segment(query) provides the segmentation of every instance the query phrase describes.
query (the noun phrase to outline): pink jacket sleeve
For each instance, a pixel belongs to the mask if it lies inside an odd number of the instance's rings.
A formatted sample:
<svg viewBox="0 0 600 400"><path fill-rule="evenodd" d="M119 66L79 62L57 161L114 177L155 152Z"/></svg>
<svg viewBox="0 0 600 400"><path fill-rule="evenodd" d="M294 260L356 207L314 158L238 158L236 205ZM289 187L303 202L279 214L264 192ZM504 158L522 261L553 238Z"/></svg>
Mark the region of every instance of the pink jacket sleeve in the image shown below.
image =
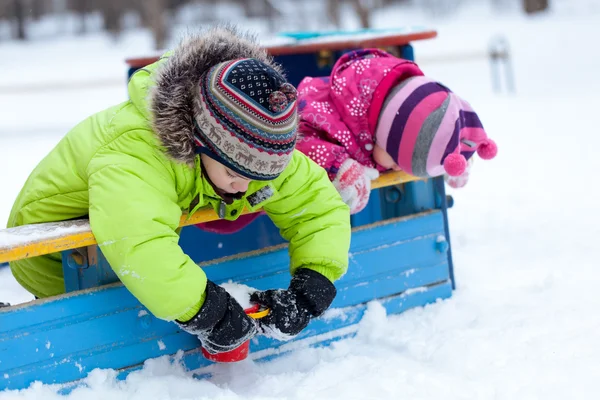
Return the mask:
<svg viewBox="0 0 600 400"><path fill-rule="evenodd" d="M345 136L349 135L346 125L342 121L339 114L332 104L329 93L329 77L315 78L307 77L298 85L298 102L300 115L299 136L296 148L305 154L327 171L331 181L335 178L340 166L349 156L344 145Z"/></svg>

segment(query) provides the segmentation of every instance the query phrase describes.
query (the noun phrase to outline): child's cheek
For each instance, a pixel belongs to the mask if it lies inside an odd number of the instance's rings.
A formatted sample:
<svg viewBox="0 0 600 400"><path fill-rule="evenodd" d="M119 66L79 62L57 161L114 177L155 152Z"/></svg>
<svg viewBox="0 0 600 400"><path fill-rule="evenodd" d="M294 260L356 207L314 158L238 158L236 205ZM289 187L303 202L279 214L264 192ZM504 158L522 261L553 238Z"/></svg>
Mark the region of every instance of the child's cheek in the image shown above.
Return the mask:
<svg viewBox="0 0 600 400"><path fill-rule="evenodd" d="M382 167L388 169L392 169L397 171L400 170L399 166L395 162L391 156L383 149L379 145L375 145L373 152L373 157L375 162Z"/></svg>

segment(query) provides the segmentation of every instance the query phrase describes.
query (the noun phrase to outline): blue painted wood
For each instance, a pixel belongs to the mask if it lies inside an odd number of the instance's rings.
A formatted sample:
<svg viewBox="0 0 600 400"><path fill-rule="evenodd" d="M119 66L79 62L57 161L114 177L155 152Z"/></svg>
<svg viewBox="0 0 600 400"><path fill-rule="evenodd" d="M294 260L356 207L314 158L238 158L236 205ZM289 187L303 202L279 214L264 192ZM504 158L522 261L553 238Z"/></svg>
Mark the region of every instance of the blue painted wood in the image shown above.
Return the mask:
<svg viewBox="0 0 600 400"><path fill-rule="evenodd" d="M0 388L22 388L39 379L45 382L67 382L79 379L95 368L125 368L142 363L145 359L171 353L181 349L185 351L197 348L198 343L194 336L178 331L174 324L158 320L148 314L132 295L122 286L114 285L87 291L74 293L60 298L37 301L29 305L0 309ZM401 293L409 289L447 281L449 277L445 254L438 251L438 242L443 233L443 219L439 210L414 216L384 222L354 231L351 249L351 265L348 273L335 284L340 292L334 303L335 308L353 306L377 298L383 298ZM208 277L218 282L234 279L260 289L287 287L289 280L287 247L277 249L241 259L230 260L205 267ZM327 325L328 330L336 325Z"/></svg>
<svg viewBox="0 0 600 400"><path fill-rule="evenodd" d="M441 210L444 222L444 230L447 243L447 257L449 268L449 274L452 285L452 289L456 289L456 284L455 280L453 262L449 229L448 208L452 207L453 203L453 199L446 195L444 178L441 176L434 179L434 185L436 192L437 207Z"/></svg>
<svg viewBox="0 0 600 400"><path fill-rule="evenodd" d="M424 181L419 181L409 182L402 185L391 186L382 188L381 206L382 210L383 218L391 218L404 215L409 215L415 213L438 208L436 204L436 190L432 178Z"/></svg>
<svg viewBox="0 0 600 400"><path fill-rule="evenodd" d="M432 247L422 253L413 255L420 258L436 254L435 263L445 258L432 252L435 240L440 236L444 236L442 216L440 212L434 211L411 217L404 217L382 223L375 228L371 227L355 230L352 237L350 265L349 272L338 282L342 282L354 276L357 266L354 261L356 257L369 251L376 254L379 247L405 241L409 243L411 238L427 236ZM260 274L267 275L279 273L288 274L289 257L286 246L281 248L285 251L270 251L261 254L261 261L249 263L247 258L236 258L214 264L203 265L204 270L210 278L218 282L225 282L229 280L245 283ZM370 268L371 273L380 268L397 268L396 263L404 263L409 259L404 257L393 262L383 260ZM409 247L417 244L407 243ZM371 255L365 258L369 262Z"/></svg>
<svg viewBox="0 0 600 400"><path fill-rule="evenodd" d="M408 44L407 45L401 46L399 48L400 52L399 56L404 59L414 61L414 49L412 45Z"/></svg>
<svg viewBox="0 0 600 400"><path fill-rule="evenodd" d="M81 249L74 249L61 252L62 257L63 271L65 285L65 289L67 293L80 290L87 289L117 282L118 278L102 253L96 245ZM80 265L74 257L78 255L83 259Z"/></svg>
<svg viewBox="0 0 600 400"><path fill-rule="evenodd" d="M174 325L151 317L125 288L118 286L85 293L66 296L54 301L38 301L28 307L14 307L0 313L0 388L17 388L24 387L34 380L39 379L49 382L64 382L78 379L95 368L111 368L117 365L137 364L144 354L169 354L160 350L158 343L159 339L173 347ZM196 339L188 335L179 335L175 343L181 348L196 348Z"/></svg>
<svg viewBox="0 0 600 400"><path fill-rule="evenodd" d="M79 266L74 265L72 258L72 254L76 251L74 250L68 250L61 253L62 260L63 274L65 289L67 293L78 290L82 289L81 285L80 278ZM83 266L87 266L87 259L85 265Z"/></svg>
<svg viewBox="0 0 600 400"><path fill-rule="evenodd" d="M286 242L281 236L278 229L272 222L268 216L264 215L259 217L246 227L240 231L235 233L223 235L204 231L194 226L184 227L181 232L179 243L186 253L197 263L204 262L241 253L278 245Z"/></svg>
<svg viewBox="0 0 600 400"><path fill-rule="evenodd" d="M369 202L365 208L360 212L351 216L351 225L354 227L358 227L370 224L377 221L381 221L383 219L382 210L380 206L382 189L372 190L370 194Z"/></svg>

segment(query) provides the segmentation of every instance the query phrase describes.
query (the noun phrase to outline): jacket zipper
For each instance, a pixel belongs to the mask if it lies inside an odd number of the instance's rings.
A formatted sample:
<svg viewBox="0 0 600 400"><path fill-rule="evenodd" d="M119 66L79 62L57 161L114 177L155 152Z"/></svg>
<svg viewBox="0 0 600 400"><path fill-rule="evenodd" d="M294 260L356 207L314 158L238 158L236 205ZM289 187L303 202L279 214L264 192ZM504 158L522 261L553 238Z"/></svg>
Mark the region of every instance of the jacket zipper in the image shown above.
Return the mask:
<svg viewBox="0 0 600 400"><path fill-rule="evenodd" d="M226 203L222 200L221 199L218 210L218 214L219 218L224 219L226 214Z"/></svg>

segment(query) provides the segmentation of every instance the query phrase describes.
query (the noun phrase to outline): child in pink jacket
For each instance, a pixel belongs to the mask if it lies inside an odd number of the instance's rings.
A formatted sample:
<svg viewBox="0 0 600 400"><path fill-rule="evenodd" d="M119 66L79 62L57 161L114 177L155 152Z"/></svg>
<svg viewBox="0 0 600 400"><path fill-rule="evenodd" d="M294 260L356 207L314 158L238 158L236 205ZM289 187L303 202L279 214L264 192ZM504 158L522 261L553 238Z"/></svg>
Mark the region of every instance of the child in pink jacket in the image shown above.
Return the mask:
<svg viewBox="0 0 600 400"><path fill-rule="evenodd" d="M431 177L446 175L448 183L454 187L464 186L468 178L469 161L475 152L483 159L492 159L497 153L496 144L488 138L479 119L468 103L460 98L442 84L427 78L415 63L395 57L383 51L375 49L364 49L343 55L335 64L330 77L306 78L298 85L300 119L299 138L296 147L324 168L344 200L355 214L367 205L370 192L370 181L387 169L402 170L414 176Z"/></svg>

